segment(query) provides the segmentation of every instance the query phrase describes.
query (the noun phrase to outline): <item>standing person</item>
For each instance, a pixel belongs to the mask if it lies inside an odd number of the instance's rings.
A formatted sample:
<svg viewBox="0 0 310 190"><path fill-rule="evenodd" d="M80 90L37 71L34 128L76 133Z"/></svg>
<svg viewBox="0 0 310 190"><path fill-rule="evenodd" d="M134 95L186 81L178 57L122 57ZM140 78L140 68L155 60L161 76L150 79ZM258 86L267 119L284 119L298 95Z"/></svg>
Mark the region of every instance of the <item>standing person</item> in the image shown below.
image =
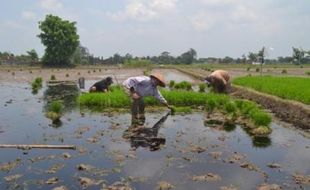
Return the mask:
<svg viewBox="0 0 310 190"><path fill-rule="evenodd" d="M123 86L128 90L132 99L131 114L132 112L132 119L135 120L142 119L140 120L145 121L144 111L145 107L144 100L142 99L146 96L152 96L159 100L159 101L170 109L171 109L171 107L167 102L163 96L161 94L157 88L157 86L165 87L164 77L160 74L152 74L149 76L143 76L131 77L127 79L123 82Z"/></svg>
<svg viewBox="0 0 310 190"><path fill-rule="evenodd" d="M215 70L215 71L210 74L210 75L205 78L205 82L209 85L207 86L212 86L213 90L218 93L229 93L231 89L230 89L231 87L230 76L228 72L224 70Z"/></svg>
<svg viewBox="0 0 310 190"><path fill-rule="evenodd" d="M109 86L113 83L113 81L111 77L106 77L108 78L102 79L102 80L97 82L93 85L90 87L89 92L107 92L109 90Z"/></svg>

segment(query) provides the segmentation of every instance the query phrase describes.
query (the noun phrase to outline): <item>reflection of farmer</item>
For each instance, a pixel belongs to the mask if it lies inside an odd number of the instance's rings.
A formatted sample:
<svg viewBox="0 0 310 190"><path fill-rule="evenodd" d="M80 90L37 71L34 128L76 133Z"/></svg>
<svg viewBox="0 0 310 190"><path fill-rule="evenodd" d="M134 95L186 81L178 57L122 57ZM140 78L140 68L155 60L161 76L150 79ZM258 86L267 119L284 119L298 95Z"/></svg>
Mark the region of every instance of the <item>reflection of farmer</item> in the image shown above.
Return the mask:
<svg viewBox="0 0 310 190"><path fill-rule="evenodd" d="M143 124L139 123L138 125L133 119L131 125L124 133L123 137L127 139L130 139L130 143L132 148L136 149L139 147L149 148L150 151L155 151L159 149L161 145L164 145L166 141L165 138L157 137L158 136L158 132L160 128L170 113L169 111L165 116L164 116L151 128L145 127L143 122Z"/></svg>
<svg viewBox="0 0 310 190"><path fill-rule="evenodd" d="M141 120L145 120L144 111L145 107L143 97L148 96L152 96L159 100L162 104L166 105L169 108L171 108L168 104L164 97L161 94L157 88L158 85L164 87L165 87L165 83L162 75L160 74L153 74L149 76L151 77L146 76L142 76L132 77L129 78L123 82L123 86L128 90L129 90L131 98L132 98L132 107L131 105L132 118L136 120L141 119Z"/></svg>
<svg viewBox="0 0 310 190"><path fill-rule="evenodd" d="M109 86L113 83L113 81L111 77L106 77L108 78L102 79L102 80L97 82L93 85L90 87L89 92L107 92L109 90Z"/></svg>
<svg viewBox="0 0 310 190"><path fill-rule="evenodd" d="M230 91L231 85L230 81L230 77L227 71L221 70L217 70L213 72L212 72L209 76L205 78L205 82L210 86L212 86L212 87L215 92L222 93L229 93Z"/></svg>

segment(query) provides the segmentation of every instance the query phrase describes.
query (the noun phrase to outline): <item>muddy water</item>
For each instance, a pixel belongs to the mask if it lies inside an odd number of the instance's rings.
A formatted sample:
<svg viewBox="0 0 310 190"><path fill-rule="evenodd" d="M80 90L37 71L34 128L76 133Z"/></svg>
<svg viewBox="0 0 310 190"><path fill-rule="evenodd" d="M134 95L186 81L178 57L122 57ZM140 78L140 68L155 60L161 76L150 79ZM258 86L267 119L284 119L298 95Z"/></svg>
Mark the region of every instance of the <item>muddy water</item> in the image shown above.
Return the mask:
<svg viewBox="0 0 310 190"><path fill-rule="evenodd" d="M78 150L54 150L34 149L30 150L0 149L0 189L52 189L63 185L69 189L80 189L89 185L87 189L98 189L109 186L116 182L121 182L135 189L156 189L159 183L164 181L178 189L219 189L224 186L239 189L254 189L263 183L277 184L284 189L306 189L310 188L309 184L297 184L293 177L296 173L305 176L310 175L310 140L294 130L282 127L279 123L272 123L273 132L268 139L253 139L239 126L221 129L210 128L204 124L205 117L203 113L195 113L188 115L182 115L168 116L161 124L157 131L149 136L147 132L131 138L131 115L124 113L96 113L85 110L81 110L73 103L68 104L60 125L53 125L44 115L45 107L54 96L48 93L50 98L46 98L46 87L40 90L38 94L32 94L28 84L6 83L0 83L0 106L0 144L69 144L78 146ZM168 112L163 111L159 113L147 113L146 121L143 126L149 129L155 125L159 119ZM20 174L19 178L8 181L8 176ZM81 177L90 178L93 183L80 181ZM48 181L55 184L47 184L48 180L54 177L58 179ZM81 164L91 165L85 168ZM11 168L6 167L10 162ZM73 99L75 93L71 94Z"/></svg>

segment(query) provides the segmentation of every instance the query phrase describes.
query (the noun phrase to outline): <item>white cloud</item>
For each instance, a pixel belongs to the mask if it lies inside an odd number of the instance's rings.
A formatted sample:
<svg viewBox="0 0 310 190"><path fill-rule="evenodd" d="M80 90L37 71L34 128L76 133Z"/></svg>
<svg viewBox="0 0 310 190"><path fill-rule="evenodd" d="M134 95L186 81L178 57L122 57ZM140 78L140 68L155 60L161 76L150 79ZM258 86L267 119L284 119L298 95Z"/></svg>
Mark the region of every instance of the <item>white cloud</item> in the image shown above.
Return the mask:
<svg viewBox="0 0 310 190"><path fill-rule="evenodd" d="M40 1L40 7L47 10L58 10L63 8L63 4L58 0L44 0Z"/></svg>
<svg viewBox="0 0 310 190"><path fill-rule="evenodd" d="M140 21L148 21L163 16L167 13L174 10L175 9L177 0L132 0L126 5L125 10L115 13L110 14L110 17L116 20L123 20L130 19Z"/></svg>
<svg viewBox="0 0 310 190"><path fill-rule="evenodd" d="M28 11L23 11L21 15L22 17L22 19L29 20L35 20L36 18L36 14L34 12Z"/></svg>
<svg viewBox="0 0 310 190"><path fill-rule="evenodd" d="M190 19L193 26L195 30L200 31L198 32L206 31L210 30L216 23L216 19L210 15L201 12L194 16Z"/></svg>

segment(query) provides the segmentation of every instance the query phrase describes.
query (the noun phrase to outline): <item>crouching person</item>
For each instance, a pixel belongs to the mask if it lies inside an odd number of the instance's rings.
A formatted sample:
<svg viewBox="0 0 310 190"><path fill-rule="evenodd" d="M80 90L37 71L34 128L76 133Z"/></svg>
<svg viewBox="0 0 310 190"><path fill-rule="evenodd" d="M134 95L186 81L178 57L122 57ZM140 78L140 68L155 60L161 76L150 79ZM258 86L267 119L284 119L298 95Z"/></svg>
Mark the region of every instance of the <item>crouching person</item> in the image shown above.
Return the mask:
<svg viewBox="0 0 310 190"><path fill-rule="evenodd" d="M145 121L144 111L145 107L144 100L143 98L146 96L152 96L159 100L161 103L171 109L171 107L167 102L163 96L161 94L157 88L157 86L165 87L164 77L160 74L152 74L148 77L149 76L143 76L131 77L127 79L123 82L123 86L129 91L130 96L132 99L131 112L132 116L132 120L135 121L141 120L142 122Z"/></svg>
<svg viewBox="0 0 310 190"><path fill-rule="evenodd" d="M105 92L109 91L109 87L113 82L112 78L110 77L106 77L108 78L102 79L102 80L97 82L93 85L90 87L89 92Z"/></svg>
<svg viewBox="0 0 310 190"><path fill-rule="evenodd" d="M215 70L215 71L211 73L208 77L205 78L205 82L210 86L212 87L214 92L221 93L230 93L231 87L230 76L228 72L223 70Z"/></svg>

